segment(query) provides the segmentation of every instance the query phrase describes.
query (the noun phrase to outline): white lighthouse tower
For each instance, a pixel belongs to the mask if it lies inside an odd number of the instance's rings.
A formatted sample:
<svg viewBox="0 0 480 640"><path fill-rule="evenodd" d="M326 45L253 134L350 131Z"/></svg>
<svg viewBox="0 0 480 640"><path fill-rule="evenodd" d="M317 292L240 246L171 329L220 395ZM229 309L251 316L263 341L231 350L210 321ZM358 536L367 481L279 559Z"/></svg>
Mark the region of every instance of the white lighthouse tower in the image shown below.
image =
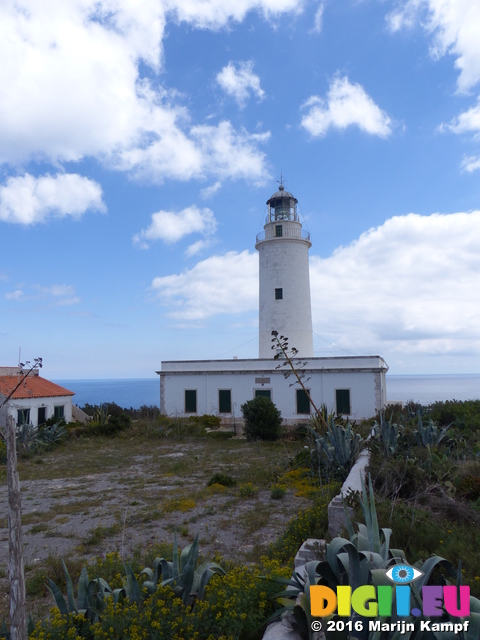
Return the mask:
<svg viewBox="0 0 480 640"><path fill-rule="evenodd" d="M302 229L296 209L298 200L286 190L281 182L278 191L267 200L268 210L264 231L257 236L255 248L259 251L259 359L274 358L275 352L272 348L272 329L288 338L290 347L296 347L299 357L313 357L313 344L308 251L311 246L310 235Z"/></svg>

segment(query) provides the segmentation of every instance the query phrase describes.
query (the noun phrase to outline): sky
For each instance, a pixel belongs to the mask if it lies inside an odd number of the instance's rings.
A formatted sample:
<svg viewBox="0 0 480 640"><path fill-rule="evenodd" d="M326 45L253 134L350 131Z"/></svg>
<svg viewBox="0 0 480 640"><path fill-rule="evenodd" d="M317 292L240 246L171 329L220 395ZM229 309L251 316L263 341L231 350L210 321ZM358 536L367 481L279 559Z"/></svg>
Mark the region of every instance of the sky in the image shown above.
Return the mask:
<svg viewBox="0 0 480 640"><path fill-rule="evenodd" d="M476 0L58 0L4 0L0 10L0 366L43 357L43 375L54 379L153 377L164 359L258 358L258 257L254 242L265 221L267 199L277 190L280 177L297 199L302 225L311 233L310 268L315 356L382 355L393 374L480 373L480 2Z"/></svg>

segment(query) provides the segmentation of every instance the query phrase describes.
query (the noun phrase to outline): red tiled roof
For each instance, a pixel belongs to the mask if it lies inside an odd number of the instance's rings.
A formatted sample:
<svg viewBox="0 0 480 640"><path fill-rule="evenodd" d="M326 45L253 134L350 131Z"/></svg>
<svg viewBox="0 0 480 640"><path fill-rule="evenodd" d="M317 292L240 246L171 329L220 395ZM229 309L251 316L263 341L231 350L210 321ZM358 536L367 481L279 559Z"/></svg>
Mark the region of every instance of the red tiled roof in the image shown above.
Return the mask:
<svg viewBox="0 0 480 640"><path fill-rule="evenodd" d="M43 397L66 396L73 396L74 392L66 389L50 381L36 375L27 377L15 392L12 397L14 399L37 398ZM16 375L0 376L0 394L7 397L20 380L20 376Z"/></svg>

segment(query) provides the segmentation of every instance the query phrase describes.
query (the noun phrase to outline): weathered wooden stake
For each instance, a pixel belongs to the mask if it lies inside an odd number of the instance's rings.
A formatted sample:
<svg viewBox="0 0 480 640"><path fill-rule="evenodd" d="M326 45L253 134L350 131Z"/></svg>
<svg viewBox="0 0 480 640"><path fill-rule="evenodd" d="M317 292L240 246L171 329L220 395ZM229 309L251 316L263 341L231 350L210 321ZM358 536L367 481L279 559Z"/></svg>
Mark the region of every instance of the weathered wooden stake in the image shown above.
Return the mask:
<svg viewBox="0 0 480 640"><path fill-rule="evenodd" d="M23 555L23 545L21 521L21 500L19 476L17 470L16 437L15 423L13 417L8 416L6 427L7 465L8 509L9 541L9 566L10 588L10 640L28 640L25 586Z"/></svg>

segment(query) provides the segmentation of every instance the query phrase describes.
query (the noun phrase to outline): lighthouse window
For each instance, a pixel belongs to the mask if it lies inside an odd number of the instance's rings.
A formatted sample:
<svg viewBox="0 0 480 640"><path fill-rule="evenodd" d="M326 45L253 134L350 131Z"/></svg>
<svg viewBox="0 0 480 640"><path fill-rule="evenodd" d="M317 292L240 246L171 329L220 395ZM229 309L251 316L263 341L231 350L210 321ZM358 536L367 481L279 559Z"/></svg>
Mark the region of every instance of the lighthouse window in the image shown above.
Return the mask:
<svg viewBox="0 0 480 640"><path fill-rule="evenodd" d="M282 225L276 225L275 230L275 236L278 237L283 237L283 229Z"/></svg>
<svg viewBox="0 0 480 640"><path fill-rule="evenodd" d="M185 390L185 413L197 413L197 389L193 390Z"/></svg>
<svg viewBox="0 0 480 640"><path fill-rule="evenodd" d="M219 395L219 413L225 413L229 414L232 412L231 393L231 389L219 389L218 393Z"/></svg>
<svg viewBox="0 0 480 640"><path fill-rule="evenodd" d="M350 389L336 389L336 411L337 415L347 415L351 413L350 396Z"/></svg>
<svg viewBox="0 0 480 640"><path fill-rule="evenodd" d="M282 300L283 298L283 288L276 288L275 291L275 300Z"/></svg>
<svg viewBox="0 0 480 640"><path fill-rule="evenodd" d="M297 389L296 392L297 414L305 414L310 415L310 402L307 394L304 389Z"/></svg>
<svg viewBox="0 0 480 640"><path fill-rule="evenodd" d="M271 399L271 390L269 389L255 389L255 398L258 397L266 397L269 399Z"/></svg>

